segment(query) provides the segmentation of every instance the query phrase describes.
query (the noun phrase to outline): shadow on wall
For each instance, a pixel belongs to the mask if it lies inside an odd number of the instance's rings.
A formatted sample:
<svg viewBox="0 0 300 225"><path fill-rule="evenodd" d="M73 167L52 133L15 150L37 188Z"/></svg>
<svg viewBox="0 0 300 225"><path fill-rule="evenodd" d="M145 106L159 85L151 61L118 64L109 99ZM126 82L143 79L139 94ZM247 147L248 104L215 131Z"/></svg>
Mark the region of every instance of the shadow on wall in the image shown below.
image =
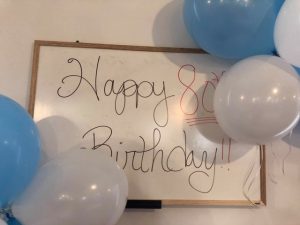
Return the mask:
<svg viewBox="0 0 300 225"><path fill-rule="evenodd" d="M183 0L173 0L162 8L157 15L154 22L152 34L153 34L153 40L156 46L185 47L193 48L197 48L197 46L189 35L185 27L183 20Z"/></svg>
<svg viewBox="0 0 300 225"><path fill-rule="evenodd" d="M152 30L153 40L155 46L160 47L166 47L189 48L199 48L192 39L189 35L185 27L183 20L183 0L174 0L164 6L158 13L154 21ZM180 61L180 57L176 57L176 54L171 54L165 53L166 57L172 62L179 66L182 66L182 61ZM192 64L197 62L194 62L195 58L187 54L186 57L187 57L186 61Z"/></svg>

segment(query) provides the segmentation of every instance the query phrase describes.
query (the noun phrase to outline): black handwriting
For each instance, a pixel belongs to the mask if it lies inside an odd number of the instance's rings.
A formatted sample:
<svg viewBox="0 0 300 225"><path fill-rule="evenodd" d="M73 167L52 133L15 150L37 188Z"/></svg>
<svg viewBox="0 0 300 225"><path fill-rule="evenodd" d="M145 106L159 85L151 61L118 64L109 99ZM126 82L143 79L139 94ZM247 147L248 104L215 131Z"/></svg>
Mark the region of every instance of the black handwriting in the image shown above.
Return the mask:
<svg viewBox="0 0 300 225"><path fill-rule="evenodd" d="M79 91L83 84L95 95L97 101L100 102L100 95L102 90L104 96L108 97L113 96L114 98L114 110L117 115L123 115L128 104L127 101L130 98L134 98L134 108L139 108L142 99L146 100L151 97L161 97L153 109L153 119L156 125L160 127L164 127L167 126L169 118L169 99L175 96L173 95L168 95L165 81L163 81L160 87L154 82L144 80L140 82L130 79L125 80L118 85L114 79L107 79L103 85L103 90L98 87L100 75L100 61L101 57L99 56L97 60L93 83L89 81L81 63L77 58L70 58L66 61L70 64L75 63L79 70L77 74L70 74L62 78L61 85L57 90L57 95L62 98L69 98Z"/></svg>
<svg viewBox="0 0 300 225"><path fill-rule="evenodd" d="M152 143L149 148L146 148L147 145L145 139L141 136L137 137L141 144L138 148L139 149L119 151L113 151L109 142L113 132L111 127L104 125L100 126L96 126L84 133L82 137L84 139L91 135L92 145L89 147L83 147L94 150L98 149L99 150L107 151L112 158L114 153L116 154L115 158L118 163L123 169L127 168L144 173L154 172L159 170L168 173L177 173L187 168L191 168L195 169L189 176L187 181L191 188L198 192L205 193L209 193L213 188L215 182L216 170L215 172L217 148L214 153L213 160L209 163L207 151L202 151L202 155L201 159L196 158L194 150L187 150L187 136L185 131L183 129L183 135L184 145L176 145L168 151L160 147L161 141L161 131L157 128L153 128L152 139ZM174 160L174 157L181 158L182 165L176 164L176 167L170 163ZM122 161L118 154L123 154ZM201 150L195 149L199 152ZM203 181L202 183L198 181Z"/></svg>

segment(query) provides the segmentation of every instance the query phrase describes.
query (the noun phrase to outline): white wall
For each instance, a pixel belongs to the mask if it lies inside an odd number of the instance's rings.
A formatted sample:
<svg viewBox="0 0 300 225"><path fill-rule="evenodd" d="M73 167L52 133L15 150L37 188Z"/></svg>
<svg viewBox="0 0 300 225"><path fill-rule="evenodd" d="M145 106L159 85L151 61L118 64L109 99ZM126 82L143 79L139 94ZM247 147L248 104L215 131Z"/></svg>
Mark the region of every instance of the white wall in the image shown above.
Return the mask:
<svg viewBox="0 0 300 225"><path fill-rule="evenodd" d="M24 106L28 104L33 42L35 39L84 42L163 46L186 47L196 47L188 35L183 25L181 12L183 0L0 0L0 92L14 99ZM297 128L292 137L293 149L285 161L285 174L282 173L282 160L289 150L289 145L284 141L280 141L268 146L267 153L267 184L268 206L257 209L221 207L167 208L160 210L149 211L145 210L133 210L125 212L117 225L131 225L140 224L163 225L202 224L209 225L262 224L295 225L300 223L300 148L300 133L300 127Z"/></svg>

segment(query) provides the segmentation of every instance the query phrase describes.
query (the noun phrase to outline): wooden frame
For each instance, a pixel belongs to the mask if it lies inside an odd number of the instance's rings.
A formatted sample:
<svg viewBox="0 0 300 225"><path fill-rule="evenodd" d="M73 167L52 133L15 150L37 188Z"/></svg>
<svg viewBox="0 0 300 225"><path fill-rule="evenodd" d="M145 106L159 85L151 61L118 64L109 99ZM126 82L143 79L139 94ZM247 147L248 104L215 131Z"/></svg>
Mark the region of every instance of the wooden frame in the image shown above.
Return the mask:
<svg viewBox="0 0 300 225"><path fill-rule="evenodd" d="M202 54L206 52L200 49L181 48L159 47L138 46L118 45L97 44L85 43L74 42L74 43L67 42L45 41L37 40L34 44L34 51L32 67L32 74L30 94L29 108L29 112L33 117L35 107L36 91L37 81L39 66L40 50L41 46L66 47L77 48L108 49L140 51L153 52L183 53L197 53ZM245 207L251 206L266 205L266 171L265 146L260 146L260 158L261 162L260 175L260 191L261 199L260 201L250 202L246 200L234 200L230 201L208 200L162 200L162 206L185 206L183 205L194 206L247 206Z"/></svg>

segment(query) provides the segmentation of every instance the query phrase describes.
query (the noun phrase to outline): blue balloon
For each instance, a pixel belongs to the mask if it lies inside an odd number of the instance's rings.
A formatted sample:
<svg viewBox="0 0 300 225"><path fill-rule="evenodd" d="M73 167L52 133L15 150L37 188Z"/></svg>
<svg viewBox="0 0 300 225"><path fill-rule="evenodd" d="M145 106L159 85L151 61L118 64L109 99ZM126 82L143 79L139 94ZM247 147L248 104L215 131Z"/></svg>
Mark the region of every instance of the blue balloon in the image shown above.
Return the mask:
<svg viewBox="0 0 300 225"><path fill-rule="evenodd" d="M273 34L276 18L282 5L285 0L198 0L185 0L183 12L184 20L187 29L194 40L202 49L215 56L230 59L240 59L255 55L272 54L275 49Z"/></svg>
<svg viewBox="0 0 300 225"><path fill-rule="evenodd" d="M299 67L295 67L294 65L294 67L298 73L299 76L300 74L300 68Z"/></svg>
<svg viewBox="0 0 300 225"><path fill-rule="evenodd" d="M13 200L21 194L30 182L38 168L40 157L40 140L38 130L30 115L17 103L9 98L2 95L0 95L0 208L4 208L12 204Z"/></svg>
<svg viewBox="0 0 300 225"><path fill-rule="evenodd" d="M21 222L16 219L17 218L12 217L10 218L9 219L7 222L8 225L22 225Z"/></svg>

